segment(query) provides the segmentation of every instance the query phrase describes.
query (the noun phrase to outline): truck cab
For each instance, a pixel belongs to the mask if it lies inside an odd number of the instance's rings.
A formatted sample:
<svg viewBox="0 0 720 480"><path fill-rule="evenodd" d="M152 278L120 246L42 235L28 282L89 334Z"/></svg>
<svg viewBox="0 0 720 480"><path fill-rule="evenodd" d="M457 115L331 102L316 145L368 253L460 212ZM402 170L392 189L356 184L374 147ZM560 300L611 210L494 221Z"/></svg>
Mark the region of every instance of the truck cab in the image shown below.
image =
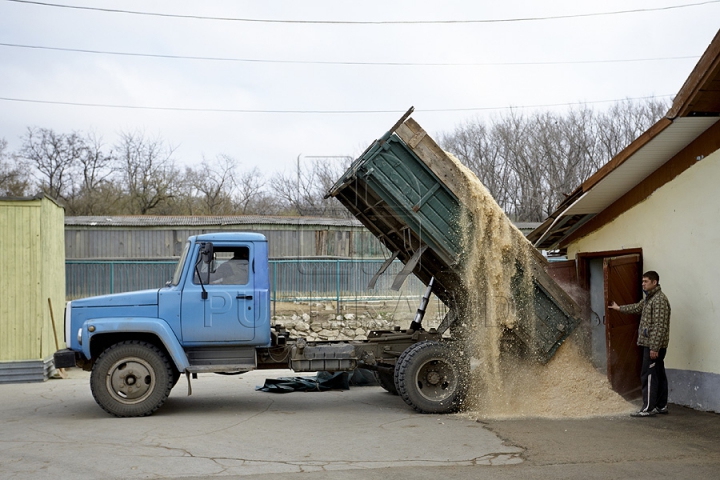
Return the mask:
<svg viewBox="0 0 720 480"><path fill-rule="evenodd" d="M250 371L257 367L256 348L271 346L270 299L268 268L268 245L265 236L255 233L215 233L189 237L172 278L163 288L80 299L68 302L65 314L65 338L68 348L55 353L56 368L78 366L93 371L90 384L98 403L111 413L133 414L142 410L143 400L160 390L166 391L165 398L182 373ZM98 395L115 399L119 405L98 400Z"/></svg>

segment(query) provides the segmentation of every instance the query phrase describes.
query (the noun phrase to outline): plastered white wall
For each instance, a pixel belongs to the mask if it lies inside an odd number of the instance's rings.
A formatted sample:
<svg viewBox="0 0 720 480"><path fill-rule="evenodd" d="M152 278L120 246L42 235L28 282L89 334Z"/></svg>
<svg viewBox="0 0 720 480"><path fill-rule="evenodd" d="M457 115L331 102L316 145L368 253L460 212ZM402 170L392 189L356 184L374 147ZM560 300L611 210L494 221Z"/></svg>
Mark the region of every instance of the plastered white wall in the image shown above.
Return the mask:
<svg viewBox="0 0 720 480"><path fill-rule="evenodd" d="M714 373L720 373L720 149L695 164L680 175L654 192L650 197L593 233L568 246L568 258L575 258L577 253L615 250L641 247L643 251L643 271L655 270L659 273L662 289L668 297L672 308L670 340L666 361L667 368Z"/></svg>

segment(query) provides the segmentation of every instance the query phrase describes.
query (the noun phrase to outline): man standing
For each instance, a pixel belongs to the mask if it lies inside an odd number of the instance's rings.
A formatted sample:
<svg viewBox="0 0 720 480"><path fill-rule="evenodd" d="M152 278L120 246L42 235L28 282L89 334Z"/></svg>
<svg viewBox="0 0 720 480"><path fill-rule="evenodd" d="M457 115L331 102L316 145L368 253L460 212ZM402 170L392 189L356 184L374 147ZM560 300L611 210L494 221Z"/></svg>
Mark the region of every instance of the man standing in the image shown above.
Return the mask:
<svg viewBox="0 0 720 480"><path fill-rule="evenodd" d="M654 271L647 271L642 278L642 289L645 295L644 299L635 304L619 306L613 301L608 307L623 313L641 315L639 327L637 344L643 349L643 358L641 376L643 403L641 410L630 415L637 417L649 417L658 414L667 414L668 384L664 364L664 360L669 340L669 333L671 309L668 299L661 290L658 273Z"/></svg>

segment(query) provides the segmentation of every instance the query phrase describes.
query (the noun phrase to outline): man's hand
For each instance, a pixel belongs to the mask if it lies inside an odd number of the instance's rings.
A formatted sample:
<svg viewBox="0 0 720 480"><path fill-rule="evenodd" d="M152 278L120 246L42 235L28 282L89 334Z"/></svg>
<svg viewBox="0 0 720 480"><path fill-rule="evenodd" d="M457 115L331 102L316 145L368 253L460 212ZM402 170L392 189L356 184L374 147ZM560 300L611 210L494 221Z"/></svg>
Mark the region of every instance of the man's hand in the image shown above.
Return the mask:
<svg viewBox="0 0 720 480"><path fill-rule="evenodd" d="M654 360L658 358L658 352L653 350L650 350L650 357L653 361Z"/></svg>
<svg viewBox="0 0 720 480"><path fill-rule="evenodd" d="M613 301L613 302L610 303L609 308L615 310L620 310L620 308L617 303Z"/></svg>

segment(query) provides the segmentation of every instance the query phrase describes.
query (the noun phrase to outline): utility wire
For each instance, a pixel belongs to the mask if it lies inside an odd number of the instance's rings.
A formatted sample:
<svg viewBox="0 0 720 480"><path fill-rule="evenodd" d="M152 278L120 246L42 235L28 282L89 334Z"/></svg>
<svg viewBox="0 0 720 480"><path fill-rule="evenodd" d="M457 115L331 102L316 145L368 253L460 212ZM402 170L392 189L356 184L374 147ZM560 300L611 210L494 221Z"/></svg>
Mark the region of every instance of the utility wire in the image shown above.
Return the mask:
<svg viewBox="0 0 720 480"><path fill-rule="evenodd" d="M504 23L538 21L578 18L594 17L671 10L701 6L720 2L720 0L708 0L689 4L673 5L661 7L643 8L603 12L535 17L524 17L497 19L451 20L392 20L370 21L320 20L290 20L208 16L175 14L95 7L61 4L31 0L4 0L10 2L50 7L80 10L171 18L241 22L252 23L298 24L362 25L426 24L465 24Z"/></svg>
<svg viewBox="0 0 720 480"><path fill-rule="evenodd" d="M591 60L561 61L511 62L450 63L446 62L380 62L289 60L252 59L246 58L218 57L194 56L144 53L110 51L53 47L0 42L0 46L18 48L68 52L107 55L136 57L193 60L256 63L288 64L337 65L364 66L518 66L551 65L590 64L623 63L694 59L698 60L699 56L685 56L621 59Z"/></svg>
<svg viewBox="0 0 720 480"><path fill-rule="evenodd" d="M6 97L0 97L1 101L70 106L143 110L224 113L249 113L272 114L321 114L325 115L370 114L406 113L406 109L396 110L279 110L245 109L205 108L168 107L148 106L141 106L110 104L102 104L41 100ZM511 110L518 109L570 106L605 103L613 103L628 100L645 100L655 98L673 97L672 94L659 95L609 100L601 100L567 103L545 104L502 107L478 107L431 109L418 108L416 111L439 113L474 111Z"/></svg>

